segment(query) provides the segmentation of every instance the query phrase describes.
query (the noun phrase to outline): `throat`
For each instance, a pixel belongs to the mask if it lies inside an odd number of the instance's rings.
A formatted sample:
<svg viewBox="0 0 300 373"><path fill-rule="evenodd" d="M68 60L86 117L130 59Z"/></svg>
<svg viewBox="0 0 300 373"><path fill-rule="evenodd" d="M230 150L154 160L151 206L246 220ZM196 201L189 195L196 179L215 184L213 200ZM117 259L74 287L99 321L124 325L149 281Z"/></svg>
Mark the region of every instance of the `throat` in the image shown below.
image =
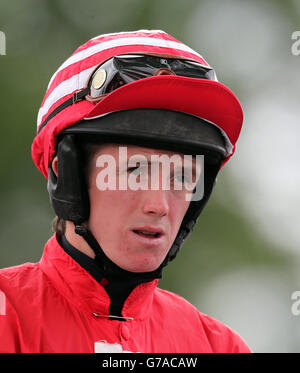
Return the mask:
<svg viewBox="0 0 300 373"><path fill-rule="evenodd" d="M110 319L114 319L113 315L118 318L119 321L123 321L127 320L123 316L122 311L124 304L126 300L131 293L139 284L144 282L133 281L131 280L123 281L117 278L115 279L111 279L110 281L105 279L107 284L103 285L111 301L109 309L109 314L111 315Z"/></svg>

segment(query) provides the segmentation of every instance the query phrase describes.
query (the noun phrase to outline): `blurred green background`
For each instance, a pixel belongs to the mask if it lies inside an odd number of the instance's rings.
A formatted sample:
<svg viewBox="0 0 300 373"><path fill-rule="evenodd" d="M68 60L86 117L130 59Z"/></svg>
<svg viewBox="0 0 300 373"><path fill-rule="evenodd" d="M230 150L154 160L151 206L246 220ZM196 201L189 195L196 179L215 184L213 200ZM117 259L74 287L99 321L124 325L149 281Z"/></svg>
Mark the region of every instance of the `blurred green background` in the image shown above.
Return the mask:
<svg viewBox="0 0 300 373"><path fill-rule="evenodd" d="M224 322L241 335L254 352L300 352L300 317L292 313L292 293L299 289L300 249L299 211L300 203L299 143L300 137L299 110L300 57L292 53L292 33L300 28L300 2L296 0L283 1L191 0L91 0L87 1L69 0L0 0L0 30L6 34L6 55L0 55L0 107L1 115L0 160L1 164L0 267L38 261L42 254L44 244L51 234L51 222L54 215L50 206L44 177L37 171L31 159L30 148L36 129L36 116L49 80L58 67L81 44L98 34L141 29L162 29L197 50L216 70L219 80L230 87L240 99L245 113L244 127L238 143L236 154L221 172L212 198L200 217L195 231L178 256L166 269L160 286L180 294L197 306L199 310Z"/></svg>

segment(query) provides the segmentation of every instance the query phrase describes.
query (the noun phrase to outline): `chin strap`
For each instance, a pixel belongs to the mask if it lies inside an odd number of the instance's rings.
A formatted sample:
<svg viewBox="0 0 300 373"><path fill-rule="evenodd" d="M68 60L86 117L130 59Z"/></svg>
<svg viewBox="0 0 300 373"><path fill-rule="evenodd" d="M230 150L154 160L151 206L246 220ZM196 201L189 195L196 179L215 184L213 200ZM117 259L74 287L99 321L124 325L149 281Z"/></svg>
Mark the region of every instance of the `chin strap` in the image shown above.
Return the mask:
<svg viewBox="0 0 300 373"><path fill-rule="evenodd" d="M140 284L151 281L157 278L162 278L162 268L161 266L156 270L152 272L140 273L129 272L119 267L108 258L91 232L87 227L79 224L75 224L75 233L81 236L85 240L95 253L95 260L99 268L99 270L103 280L108 280L103 285L110 299L109 314L107 317L111 320L115 320L116 318L120 321L126 321L127 317L124 317L123 313L123 307L126 300L134 288Z"/></svg>
<svg viewBox="0 0 300 373"><path fill-rule="evenodd" d="M75 225L75 233L83 237L85 240L95 253L96 257L102 254L103 251L99 244L88 228L81 225Z"/></svg>
<svg viewBox="0 0 300 373"><path fill-rule="evenodd" d="M75 224L75 233L83 237L83 238L93 250L95 254L95 260L99 266L103 274L104 278L109 279L127 279L143 281L149 281L158 278L162 278L162 271L163 267L161 266L157 269L151 272L145 272L141 273L137 272L131 272L123 269L110 260L106 255L96 239L89 229L83 225L79 225Z"/></svg>

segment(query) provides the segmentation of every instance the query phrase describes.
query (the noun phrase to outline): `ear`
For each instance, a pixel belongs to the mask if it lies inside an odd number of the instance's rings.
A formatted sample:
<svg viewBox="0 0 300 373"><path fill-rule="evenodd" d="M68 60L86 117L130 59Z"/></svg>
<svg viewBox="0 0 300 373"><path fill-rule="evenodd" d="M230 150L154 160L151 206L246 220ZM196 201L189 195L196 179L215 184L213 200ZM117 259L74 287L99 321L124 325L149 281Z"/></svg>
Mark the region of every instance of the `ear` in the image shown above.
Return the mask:
<svg viewBox="0 0 300 373"><path fill-rule="evenodd" d="M57 178L58 172L58 159L56 155L52 162L52 168Z"/></svg>

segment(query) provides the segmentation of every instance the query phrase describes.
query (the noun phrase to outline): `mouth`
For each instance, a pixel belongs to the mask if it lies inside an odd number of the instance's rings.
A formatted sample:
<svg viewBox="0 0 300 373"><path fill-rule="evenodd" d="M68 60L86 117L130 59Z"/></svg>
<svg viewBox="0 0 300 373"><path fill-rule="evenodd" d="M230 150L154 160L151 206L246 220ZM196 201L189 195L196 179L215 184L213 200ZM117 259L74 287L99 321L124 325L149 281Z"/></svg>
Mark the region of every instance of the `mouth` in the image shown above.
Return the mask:
<svg viewBox="0 0 300 373"><path fill-rule="evenodd" d="M140 227L142 228L133 229L132 232L141 237L154 240L154 239L161 238L164 234L163 230L159 228L151 227Z"/></svg>

